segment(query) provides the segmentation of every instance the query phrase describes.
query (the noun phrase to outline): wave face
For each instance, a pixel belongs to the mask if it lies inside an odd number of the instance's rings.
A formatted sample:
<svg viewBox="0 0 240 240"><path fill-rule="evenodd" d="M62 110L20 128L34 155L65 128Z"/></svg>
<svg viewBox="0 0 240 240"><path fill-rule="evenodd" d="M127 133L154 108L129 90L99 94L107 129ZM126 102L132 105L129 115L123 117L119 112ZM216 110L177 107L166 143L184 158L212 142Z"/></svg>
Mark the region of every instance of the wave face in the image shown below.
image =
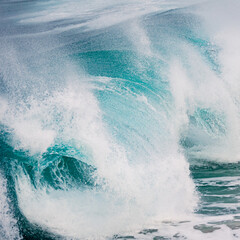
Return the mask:
<svg viewBox="0 0 240 240"><path fill-rule="evenodd" d="M240 121L239 114L240 43L239 18L240 3L232 0L226 5L226 1L143 1L134 0L117 3L112 1L50 1L3 1L0 5L0 56L0 94L1 168L0 183L2 190L0 212L0 233L7 239L86 239L123 238L121 234L139 232L137 238L157 232L153 226L160 228L161 236L153 235L155 240L161 237L177 238L202 239L202 234L212 232L209 239L237 236L239 208L237 184L239 180L238 174ZM228 218L219 219L214 215L234 216L234 221ZM220 187L229 189L225 196L221 195ZM233 209L223 204L234 201ZM215 197L226 198L226 202L216 201ZM211 226L205 225L211 220ZM228 180L229 172L232 178Z"/></svg>

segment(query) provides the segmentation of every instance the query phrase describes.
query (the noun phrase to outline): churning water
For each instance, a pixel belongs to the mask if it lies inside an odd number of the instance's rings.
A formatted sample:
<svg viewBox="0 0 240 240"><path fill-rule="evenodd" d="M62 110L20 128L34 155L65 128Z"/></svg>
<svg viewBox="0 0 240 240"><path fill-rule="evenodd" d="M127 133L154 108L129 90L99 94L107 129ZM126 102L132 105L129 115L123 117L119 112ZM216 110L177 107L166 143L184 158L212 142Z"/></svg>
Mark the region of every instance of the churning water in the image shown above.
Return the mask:
<svg viewBox="0 0 240 240"><path fill-rule="evenodd" d="M240 1L234 0L204 1L198 0L124 0L120 1L108 0L53 0L17 1L1 0L0 5L0 134L0 239L7 239L175 239L240 239L240 148Z"/></svg>

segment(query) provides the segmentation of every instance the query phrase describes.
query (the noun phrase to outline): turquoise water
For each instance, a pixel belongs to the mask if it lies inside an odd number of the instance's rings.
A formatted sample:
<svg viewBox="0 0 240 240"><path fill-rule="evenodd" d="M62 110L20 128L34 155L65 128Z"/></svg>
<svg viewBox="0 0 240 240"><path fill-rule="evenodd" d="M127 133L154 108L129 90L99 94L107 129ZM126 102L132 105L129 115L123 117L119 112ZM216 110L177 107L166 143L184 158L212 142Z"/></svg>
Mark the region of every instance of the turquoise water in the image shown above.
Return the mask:
<svg viewBox="0 0 240 240"><path fill-rule="evenodd" d="M240 34L238 25L240 4L236 1L231 0L226 7L226 1L125 1L117 3L113 1L48 1L1 1L0 6L0 151L0 183L1 187L0 208L0 239L223 239L236 239L240 237L240 194L239 135L240 131L239 112L239 88Z"/></svg>

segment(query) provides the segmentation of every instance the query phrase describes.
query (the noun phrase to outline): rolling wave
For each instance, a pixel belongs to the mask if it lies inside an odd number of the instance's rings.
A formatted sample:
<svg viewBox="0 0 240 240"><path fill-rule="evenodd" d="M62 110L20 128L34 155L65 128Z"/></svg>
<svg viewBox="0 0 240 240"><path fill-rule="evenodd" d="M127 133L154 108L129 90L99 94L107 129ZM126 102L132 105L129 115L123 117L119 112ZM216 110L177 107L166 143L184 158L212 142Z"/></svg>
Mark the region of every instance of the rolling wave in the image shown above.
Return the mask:
<svg viewBox="0 0 240 240"><path fill-rule="evenodd" d="M1 18L0 58L0 120L2 163L2 170L7 177L0 181L4 191L1 201L5 210L0 213L1 218L10 220L2 227L8 237L10 227L15 230L12 238L31 237L31 231L37 231L44 238L47 233L70 238L91 238L110 237L115 234L145 228L165 220L176 221L192 217L202 199L199 195L198 186L205 183L203 179L196 182L192 177L198 169L211 169L213 165L236 164L239 160L239 67L239 42L238 15L239 3L232 0L228 9L224 7L225 1L204 3L183 1L135 1L112 2L93 1L87 4L83 1L52 1L34 2L22 1L1 3L3 14ZM6 214L8 206L5 194L6 182L9 182L9 197L14 214ZM20 234L16 224L19 217Z"/></svg>

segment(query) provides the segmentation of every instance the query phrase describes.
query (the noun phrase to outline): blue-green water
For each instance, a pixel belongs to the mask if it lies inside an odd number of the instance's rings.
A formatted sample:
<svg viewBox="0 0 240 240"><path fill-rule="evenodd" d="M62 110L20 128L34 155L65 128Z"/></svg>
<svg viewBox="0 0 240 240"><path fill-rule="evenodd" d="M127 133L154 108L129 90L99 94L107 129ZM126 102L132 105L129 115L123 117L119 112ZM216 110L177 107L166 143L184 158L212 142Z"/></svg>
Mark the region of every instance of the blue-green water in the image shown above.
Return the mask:
<svg viewBox="0 0 240 240"><path fill-rule="evenodd" d="M0 239L202 239L236 239L240 237L240 193L239 136L240 132L239 109L240 72L238 65L240 58L239 3L233 0L229 1L139 1L135 0L118 2L110 1L47 1L1 1L0 6L0 158Z"/></svg>

